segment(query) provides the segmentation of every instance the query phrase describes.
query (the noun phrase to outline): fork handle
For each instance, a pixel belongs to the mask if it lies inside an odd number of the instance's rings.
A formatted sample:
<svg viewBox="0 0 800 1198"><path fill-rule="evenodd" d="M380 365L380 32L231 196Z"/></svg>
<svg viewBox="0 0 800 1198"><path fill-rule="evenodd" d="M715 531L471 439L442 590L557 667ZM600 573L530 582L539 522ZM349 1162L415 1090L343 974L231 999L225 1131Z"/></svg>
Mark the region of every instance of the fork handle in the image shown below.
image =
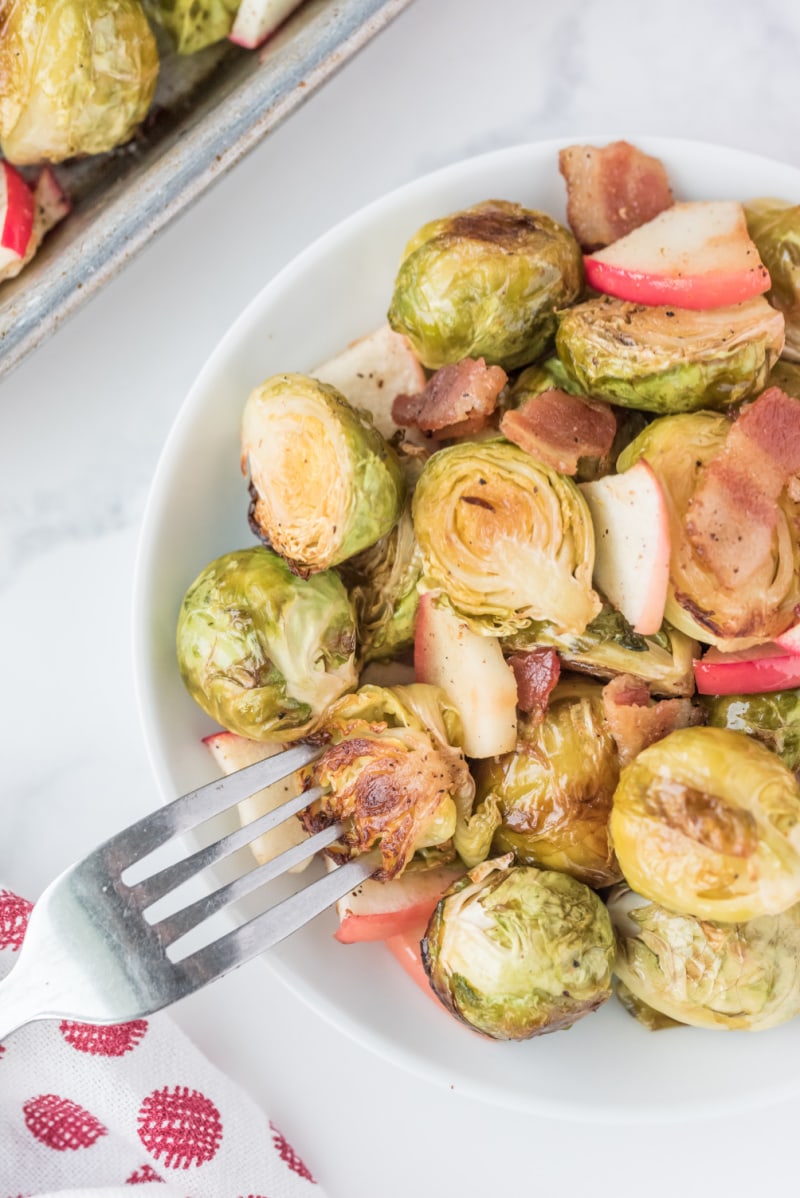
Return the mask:
<svg viewBox="0 0 800 1198"><path fill-rule="evenodd" d="M33 998L33 989L26 979L24 970L18 961L5 979L0 982L0 1043L25 1024L48 1016L37 1011Z"/></svg>

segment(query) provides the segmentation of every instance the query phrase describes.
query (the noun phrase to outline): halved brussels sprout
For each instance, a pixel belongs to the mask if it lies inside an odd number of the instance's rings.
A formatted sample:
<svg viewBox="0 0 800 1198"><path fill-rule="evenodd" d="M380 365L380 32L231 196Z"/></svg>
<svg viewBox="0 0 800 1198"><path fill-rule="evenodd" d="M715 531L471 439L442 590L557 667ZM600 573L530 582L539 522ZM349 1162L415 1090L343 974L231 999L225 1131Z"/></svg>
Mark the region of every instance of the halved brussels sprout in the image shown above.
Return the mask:
<svg viewBox="0 0 800 1198"><path fill-rule="evenodd" d="M491 200L424 225L407 245L396 281L388 319L393 329L409 337L422 364L433 369L468 358L484 358L486 363L512 369L529 363L543 352L555 333L557 309L576 300L583 282L582 255L572 233L545 214L505 201Z"/></svg>
<svg viewBox="0 0 800 1198"><path fill-rule="evenodd" d="M608 914L601 900L588 887L565 874L523 866L512 867L510 854L478 866L451 887L437 906L421 945L423 961L434 991L452 1013L485 1036L500 1040L519 1040L569 1027L609 998L615 939Z"/></svg>
<svg viewBox="0 0 800 1198"><path fill-rule="evenodd" d="M242 0L147 0L145 5L152 18L167 29L174 39L178 53L186 55L198 52L206 47L227 37L231 31Z"/></svg>
<svg viewBox="0 0 800 1198"><path fill-rule="evenodd" d="M515 752L479 762L473 767L478 801L494 794L499 801L502 822L495 833L493 847L498 852L513 851L518 862L564 872L591 886L600 887L619 881L621 874L609 841L609 824L613 795L619 779L619 762L616 744L605 719L601 685L584 680L561 681L552 694L546 714L540 722L522 714L519 719L519 739Z"/></svg>
<svg viewBox="0 0 800 1198"><path fill-rule="evenodd" d="M590 395L627 407L663 414L690 412L700 409L725 409L762 390L772 367L783 349L783 318L762 296L731 307L702 311L639 305L604 296L572 307L561 314L556 341L557 353L569 375Z"/></svg>
<svg viewBox="0 0 800 1198"><path fill-rule="evenodd" d="M800 505L794 502L786 488L777 499L777 525L774 538L774 557L763 571L757 571L746 584L732 588L724 587L695 550L685 532L685 523L693 494L701 481L703 468L723 449L731 423L721 414L699 412L654 420L621 455L616 466L621 473L643 458L649 463L664 489L671 536L670 582L665 614L670 623L693 638L726 649L745 648L779 634L794 622L795 609L800 602Z"/></svg>
<svg viewBox="0 0 800 1198"><path fill-rule="evenodd" d="M608 604L604 604L602 610L579 636L559 635L548 625L536 625L530 629L504 638L504 649L522 650L542 645L556 648L564 666L577 672L607 679L626 673L648 684L653 695L682 697L691 696L695 690L693 660L699 653L697 642L665 623L657 634L645 636L636 633L621 614Z"/></svg>
<svg viewBox="0 0 800 1198"><path fill-rule="evenodd" d="M615 977L613 983L613 992L620 1003L628 1013L639 1023L649 1031L657 1031L685 1025L650 1006L635 995L619 978Z"/></svg>
<svg viewBox="0 0 800 1198"><path fill-rule="evenodd" d="M636 892L677 912L711 920L744 921L766 914L778 915L800 900L800 789L792 773L768 749L740 733L706 726L677 730L641 752L624 770L615 794L611 819L611 837L624 878Z"/></svg>
<svg viewBox="0 0 800 1198"><path fill-rule="evenodd" d="M784 314L786 328L786 342L783 352L786 357L794 361L800 361L800 206L776 199L765 198L751 201L744 207L748 230L770 275L771 283L768 300Z"/></svg>
<svg viewBox="0 0 800 1198"><path fill-rule="evenodd" d="M548 621L560 632L580 634L601 608L591 584L594 556L594 533L587 505L573 481L546 468L519 447L500 441L458 444L435 453L425 465L413 498L413 521L424 564L424 583L428 589L441 589L454 610L480 632L500 636L528 626L534 621Z"/></svg>
<svg viewBox="0 0 800 1198"><path fill-rule="evenodd" d="M299 373L274 375L250 393L242 417L242 471L250 470L252 498L250 517L254 530L290 563L297 572L308 573L329 568L360 552L386 535L399 518L406 489L398 457L371 424L332 387Z"/></svg>
<svg viewBox="0 0 800 1198"><path fill-rule="evenodd" d="M800 772L800 688L763 694L712 696L699 696L699 701L708 713L708 723L712 726L743 732L764 744L776 754L791 771Z"/></svg>
<svg viewBox="0 0 800 1198"><path fill-rule="evenodd" d="M781 358L772 369L768 381L768 386L777 386L786 394L792 397L800 399L800 366Z"/></svg>
<svg viewBox="0 0 800 1198"><path fill-rule="evenodd" d="M385 688L369 685L331 705L317 736L328 745L320 758L304 772L305 788L320 785L326 792L302 817L307 830L316 831L342 820L346 826L340 842L328 851L333 857L345 858L379 848L382 865L375 876L387 881L403 872L415 852L452 842L460 812L471 807L475 787L458 743L462 734L459 717L442 690L422 684Z"/></svg>
<svg viewBox="0 0 800 1198"><path fill-rule="evenodd" d="M626 886L619 886L609 896L608 907L617 938L616 974L634 998L662 1016L691 1026L718 1029L763 1030L785 1022L800 1014L800 906L796 905L777 915L766 915L743 922L726 923L706 921L667 910L632 893Z"/></svg>
<svg viewBox="0 0 800 1198"><path fill-rule="evenodd" d="M213 718L229 730L251 739L283 742L306 735L336 698L357 686L355 617L340 577L330 571L304 580L293 575L284 561L264 547L253 547L219 557L206 568L186 591L179 617L177 635L178 660L184 683L194 699Z"/></svg>
<svg viewBox="0 0 800 1198"><path fill-rule="evenodd" d="M139 0L16 0L0 5L0 147L7 160L19 164L60 161L78 155L103 153L127 141L148 112L155 89L159 65L156 43Z"/></svg>

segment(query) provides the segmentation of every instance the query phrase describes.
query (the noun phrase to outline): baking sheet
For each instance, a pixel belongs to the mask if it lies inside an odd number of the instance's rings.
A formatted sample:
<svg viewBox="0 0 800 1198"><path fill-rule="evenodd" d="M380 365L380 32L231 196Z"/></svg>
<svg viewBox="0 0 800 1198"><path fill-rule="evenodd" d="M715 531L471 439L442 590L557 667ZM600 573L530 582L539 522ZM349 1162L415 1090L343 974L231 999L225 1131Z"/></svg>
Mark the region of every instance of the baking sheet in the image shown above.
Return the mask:
<svg viewBox="0 0 800 1198"><path fill-rule="evenodd" d="M148 241L246 153L412 1L408 0L307 0L260 51L244 51L226 42L186 59L171 53L163 57L159 85L151 115L135 139L128 145L105 155L55 168L73 199L73 212L45 241L37 256L19 277L0 287L0 376L6 373L125 265Z"/></svg>

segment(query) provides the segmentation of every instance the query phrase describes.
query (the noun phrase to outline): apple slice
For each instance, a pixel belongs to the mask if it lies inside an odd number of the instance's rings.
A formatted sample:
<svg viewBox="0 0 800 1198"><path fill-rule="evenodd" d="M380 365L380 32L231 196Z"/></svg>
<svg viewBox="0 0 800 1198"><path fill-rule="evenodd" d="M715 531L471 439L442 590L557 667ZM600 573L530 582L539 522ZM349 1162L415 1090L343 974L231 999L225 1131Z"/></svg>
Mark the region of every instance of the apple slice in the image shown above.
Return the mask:
<svg viewBox="0 0 800 1198"><path fill-rule="evenodd" d="M256 48L282 23L295 8L299 7L301 0L242 0L229 36L231 41L240 46L250 49Z"/></svg>
<svg viewBox="0 0 800 1198"><path fill-rule="evenodd" d="M406 872L400 877L384 883L369 879L336 904L341 924L334 938L343 943L384 940L402 933L422 923L426 926L440 898L449 887L465 873L465 867L459 864L423 871Z"/></svg>
<svg viewBox="0 0 800 1198"><path fill-rule="evenodd" d="M33 230L35 204L32 192L20 174L6 162L2 160L0 174L0 272L21 263L27 252Z"/></svg>
<svg viewBox="0 0 800 1198"><path fill-rule="evenodd" d="M354 342L334 358L324 363L312 372L315 377L336 387L352 405L371 412L376 429L386 438L392 437L400 427L392 418L392 403L399 394L415 395L424 389L426 382L424 370L415 356L407 338L395 332L386 324L371 334ZM407 438L410 431L403 429L404 434Z"/></svg>
<svg viewBox="0 0 800 1198"><path fill-rule="evenodd" d="M34 198L36 209L34 219L40 239L68 215L71 209L71 202L52 169L47 165L39 176L34 191Z"/></svg>
<svg viewBox="0 0 800 1198"><path fill-rule="evenodd" d="M517 688L513 672L504 659L498 638L476 634L448 608L436 605L436 593L428 592L421 597L417 618L414 652L416 680L441 687L460 714L463 726L464 752L472 758L485 758L512 751L517 743Z"/></svg>
<svg viewBox="0 0 800 1198"><path fill-rule="evenodd" d="M420 943L426 932L428 920L421 920L403 932L386 939L385 944L396 960L421 990L436 1002L440 1001L431 987L421 959Z"/></svg>
<svg viewBox="0 0 800 1198"><path fill-rule="evenodd" d="M625 300L651 305L666 305L699 310L730 306L766 292L770 286L770 278L748 233L742 204L730 201L699 201L676 204L629 234L596 253L584 257L587 282L598 291Z"/></svg>
<svg viewBox="0 0 800 1198"><path fill-rule="evenodd" d="M270 744L251 740L230 732L220 732L203 738L203 742L226 775L278 753L289 746ZM293 774L241 801L238 805L238 811L243 824L249 823L298 794L300 789L297 773ZM269 861L284 851L302 842L308 835L297 818L291 817L252 842L250 847L259 864ZM310 858L290 870L297 873L308 865Z"/></svg>
<svg viewBox="0 0 800 1198"><path fill-rule="evenodd" d="M694 662L695 681L699 693L708 695L757 694L800 686L800 650L783 648L779 643L770 643L744 650L726 653L711 647L701 659Z"/></svg>
<svg viewBox="0 0 800 1198"><path fill-rule="evenodd" d="M667 509L661 485L647 462L641 459L626 472L579 485L591 512L595 535L594 583L640 635L650 635L658 632L663 621L669 580L670 538Z"/></svg>

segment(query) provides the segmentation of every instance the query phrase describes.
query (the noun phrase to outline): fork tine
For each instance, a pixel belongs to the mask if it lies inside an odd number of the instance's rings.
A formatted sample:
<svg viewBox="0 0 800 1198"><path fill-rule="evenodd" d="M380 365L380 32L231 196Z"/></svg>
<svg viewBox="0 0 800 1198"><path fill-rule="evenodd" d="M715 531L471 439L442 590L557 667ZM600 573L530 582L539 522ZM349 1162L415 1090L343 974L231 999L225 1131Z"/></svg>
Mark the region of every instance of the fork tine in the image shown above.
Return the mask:
<svg viewBox="0 0 800 1198"><path fill-rule="evenodd" d="M314 788L298 795L209 845L166 867L150 877L130 887L130 892L143 910L204 869L248 844L312 803L324 793L320 788Z"/></svg>
<svg viewBox="0 0 800 1198"><path fill-rule="evenodd" d="M334 842L341 833L341 825L334 824L286 850L274 858L252 869L236 879L153 925L160 942L165 948L196 927L222 908L244 897L262 885L276 878Z"/></svg>
<svg viewBox="0 0 800 1198"><path fill-rule="evenodd" d="M96 851L98 857L104 860L110 871L120 872L161 846L178 833L187 831L221 813L250 795L286 777L295 771L313 762L323 751L317 746L300 744L189 792L156 811L151 813L109 839Z"/></svg>
<svg viewBox="0 0 800 1198"><path fill-rule="evenodd" d="M176 962L176 966L190 981L193 989L223 975L284 939L351 891L374 872L379 862L378 854L373 852L347 863L208 945Z"/></svg>

